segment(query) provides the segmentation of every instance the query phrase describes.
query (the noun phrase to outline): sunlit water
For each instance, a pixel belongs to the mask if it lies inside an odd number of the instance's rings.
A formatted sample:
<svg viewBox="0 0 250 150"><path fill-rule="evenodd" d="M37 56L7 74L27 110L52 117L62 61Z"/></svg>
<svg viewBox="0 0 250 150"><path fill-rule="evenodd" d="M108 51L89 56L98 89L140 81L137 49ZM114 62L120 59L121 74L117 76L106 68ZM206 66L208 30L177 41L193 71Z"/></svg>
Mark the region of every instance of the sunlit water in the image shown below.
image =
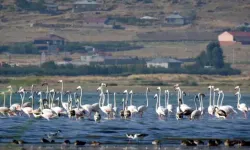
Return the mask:
<svg viewBox="0 0 250 150"><path fill-rule="evenodd" d="M229 94L225 94L224 104L232 105L238 112L234 117L226 120L220 120L210 116L207 113L208 100L209 96L207 94L204 100L204 104L206 113L202 119L194 121L191 121L187 119L181 120L176 120L175 116L175 112L171 114L164 120L159 119L155 111L155 105L156 101L151 93L149 96L149 108L142 118L137 115L127 120L122 119L118 116L116 119L108 120L106 115L102 113L102 119L100 123L93 122L93 114L90 120L86 118L79 121L65 117L61 117L48 121L45 119L41 119L29 118L25 115L16 117L4 118L4 117L0 119L0 142L8 142L15 138L22 139L26 141L35 143L40 142L40 140L47 132L55 132L59 129L62 130L62 138L56 140L57 142L61 142L65 139L69 139L72 141L78 140L91 141L97 140L103 143L116 144L129 142L125 135L127 133L145 133L150 134L140 143L151 144L152 141L156 139L162 139L170 137L185 138L239 138L250 139L250 119L244 119L242 112L238 111L236 107L236 96ZM85 93L83 96L83 103L87 104L97 103L99 98L97 93ZM145 94L134 94L133 99L133 105L139 106L142 105L146 105L146 101ZM185 103L193 107L194 109L194 102L193 100L194 94L190 93L184 98ZM177 106L176 94L173 92L170 96L170 104L174 105L174 112ZM117 93L117 105L122 109L122 98L126 96ZM242 97L242 101L248 105L250 105L248 102L250 95L243 94ZM20 95L13 95L14 102L20 101ZM166 144L179 144L179 142L174 141L166 141ZM164 103L164 97L162 96L161 100L162 106ZM38 97L36 97L36 109L38 106ZM110 100L113 104L113 96L110 95ZM66 101L66 96L63 100Z"/></svg>

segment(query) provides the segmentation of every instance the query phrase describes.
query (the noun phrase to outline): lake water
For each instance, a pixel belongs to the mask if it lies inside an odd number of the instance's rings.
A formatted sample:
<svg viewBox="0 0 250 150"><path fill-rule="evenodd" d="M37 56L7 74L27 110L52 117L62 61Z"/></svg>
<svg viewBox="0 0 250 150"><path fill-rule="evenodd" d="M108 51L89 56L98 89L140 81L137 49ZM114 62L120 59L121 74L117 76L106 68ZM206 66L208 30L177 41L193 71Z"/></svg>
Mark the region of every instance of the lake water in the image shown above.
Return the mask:
<svg viewBox="0 0 250 150"><path fill-rule="evenodd" d="M35 143L39 143L41 138L47 133L62 130L62 138L56 140L56 142L61 142L65 139L69 139L70 141L81 140L89 142L94 140L109 144L120 144L128 143L128 140L125 135L127 133L143 133L150 134L139 143L143 144L151 144L152 141L156 139L179 138L231 138L239 138L250 139L250 119L244 119L242 112L237 110L238 114L231 118L224 120L217 119L208 115L207 112L208 100L209 96L208 93L204 99L205 114L204 117L199 120L191 121L187 119L180 120L176 120L175 115L175 110L177 106L176 93L171 93L170 98L170 104L173 104L174 108L174 113L171 114L164 120L159 119L155 111L155 106L156 100L153 99L154 93L149 93L149 108L142 118L137 115L127 120L122 119L118 116L116 119L108 120L104 113L100 124L86 118L81 120L70 119L66 117L61 117L48 121L45 119L28 118L26 115L22 116L14 117L0 118L0 143L10 142L13 138L22 139L28 142ZM98 93L84 93L83 98L83 103L87 103L90 104L98 102ZM139 106L145 104L146 104L145 94L143 93L133 94L133 105ZM225 94L224 104L232 105L236 109L236 97L232 94ZM185 103L194 108L194 93L189 93L184 98ZM163 144L175 145L180 144L180 140L165 140ZM117 94L117 105L122 109L122 103L121 99L126 96L122 94ZM248 101L250 99L250 95L243 94L240 101L250 105ZM20 96L16 94L13 97L15 102L20 101ZM36 106L38 106L37 102L39 98L36 96ZM110 98L113 103L113 94ZM162 95L162 105L164 98Z"/></svg>

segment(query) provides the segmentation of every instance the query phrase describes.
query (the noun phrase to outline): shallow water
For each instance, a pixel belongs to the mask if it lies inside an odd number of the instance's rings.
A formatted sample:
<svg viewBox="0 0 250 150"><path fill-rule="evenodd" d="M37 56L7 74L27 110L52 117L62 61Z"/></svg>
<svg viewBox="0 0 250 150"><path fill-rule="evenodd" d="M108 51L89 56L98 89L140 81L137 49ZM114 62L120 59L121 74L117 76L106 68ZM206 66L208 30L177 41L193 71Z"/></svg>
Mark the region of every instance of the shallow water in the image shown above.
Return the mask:
<svg viewBox="0 0 250 150"><path fill-rule="evenodd" d="M65 117L61 117L48 121L45 119L41 119L29 118L25 115L20 117L0 118L0 142L10 142L13 138L20 139L33 143L39 143L41 138L47 133L51 132L55 132L59 129L62 130L62 137L56 140L56 142L61 142L65 139L70 139L70 141L80 140L89 141L93 141L95 140L103 143L116 144L128 143L128 140L125 135L127 133L146 133L150 136L145 137L143 141L140 141L141 144L151 144L152 141L156 139L163 139L164 144L175 145L181 142L178 140L167 140L173 138L220 138L224 139L229 138L231 139L236 138L250 139L250 130L249 132L250 119L243 119L243 114L237 110L238 114L233 117L226 120L220 120L207 115L208 97L208 95L204 98L205 114L203 118L195 121L191 121L187 119L181 120L176 120L175 113L171 114L164 120L158 118L155 111L155 106L156 100L153 99L153 94L149 94L149 108L142 118L137 115L128 120L121 119L118 116L116 119L108 120L104 113L102 115L102 119L100 123L92 122L93 114L90 120L86 118L79 121ZM88 103L90 104L98 102L99 97L97 93L85 93L83 96L83 103ZM146 104L145 94L133 94L133 105L139 106ZM236 109L236 96L229 94L225 94L224 104L231 105ZM193 102L194 93L190 93L184 98L184 102L194 108L194 100ZM176 94L172 93L170 96L170 104L173 104L174 108L174 113L177 106ZM117 105L122 109L122 103L121 99L126 96L117 93ZM248 105L247 100L250 99L250 95L242 95L242 101ZM15 102L20 101L20 96L18 95L13 96ZM36 97L36 106L38 106L38 102L39 97ZM110 99L113 103L113 95L110 95ZM161 100L163 105L164 98L162 95ZM66 101L66 96L63 100Z"/></svg>

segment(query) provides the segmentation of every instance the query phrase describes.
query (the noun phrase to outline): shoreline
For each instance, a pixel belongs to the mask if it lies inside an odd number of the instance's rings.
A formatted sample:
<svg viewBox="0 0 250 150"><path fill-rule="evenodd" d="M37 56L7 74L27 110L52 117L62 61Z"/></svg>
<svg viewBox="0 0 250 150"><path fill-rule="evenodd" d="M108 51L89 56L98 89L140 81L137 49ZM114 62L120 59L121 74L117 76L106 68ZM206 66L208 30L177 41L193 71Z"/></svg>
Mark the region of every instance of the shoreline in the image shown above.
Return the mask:
<svg viewBox="0 0 250 150"><path fill-rule="evenodd" d="M163 89L167 89L171 92L175 92L173 86L178 83L182 89L187 92L208 92L208 86L211 85L218 87L226 93L230 93L234 94L234 87L238 85L241 87L241 93L248 93L250 89L250 76L242 75L229 76L207 75L200 75L178 74L139 74L137 75L111 77L113 76L36 76L14 77L0 77L0 90L3 91L7 86L12 85L13 89L16 90L21 86L25 88L29 89L32 84L36 84L36 90L45 90L45 87L40 86L44 82L49 82L49 89L53 88L56 90L60 90L61 85L56 82L59 80L64 80L64 90L73 90L80 84L83 88L84 92L95 92L98 87L100 83L104 82L108 85L108 89L114 92L122 92L126 89L130 89L137 93L145 93L146 87L148 87L154 91L159 85Z"/></svg>

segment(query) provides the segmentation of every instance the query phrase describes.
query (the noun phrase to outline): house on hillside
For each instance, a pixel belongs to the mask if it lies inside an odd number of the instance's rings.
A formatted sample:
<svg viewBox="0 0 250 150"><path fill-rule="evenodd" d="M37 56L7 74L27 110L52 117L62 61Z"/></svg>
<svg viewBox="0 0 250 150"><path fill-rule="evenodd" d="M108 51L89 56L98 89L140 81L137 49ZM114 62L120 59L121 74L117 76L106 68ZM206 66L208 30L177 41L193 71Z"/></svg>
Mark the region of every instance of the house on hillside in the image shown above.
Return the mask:
<svg viewBox="0 0 250 150"><path fill-rule="evenodd" d="M35 38L33 41L33 43L38 49L39 50L45 50L49 52L54 51L59 51L61 47L65 45L65 38L59 36L54 34L49 34L49 35L42 37Z"/></svg>
<svg viewBox="0 0 250 150"><path fill-rule="evenodd" d="M90 18L85 18L83 21L83 26L86 27L106 27L107 26L106 21L107 23L107 18L96 18L88 17Z"/></svg>
<svg viewBox="0 0 250 150"><path fill-rule="evenodd" d="M250 32L228 32L226 31L224 32L219 35L218 36L218 41L219 41L221 45L231 45L237 43L246 44L250 44Z"/></svg>
<svg viewBox="0 0 250 150"><path fill-rule="evenodd" d="M175 26L185 25L185 18L178 13L176 12L174 12L174 13L167 16L164 21L164 24L169 25L177 25Z"/></svg>
<svg viewBox="0 0 250 150"><path fill-rule="evenodd" d="M103 5L103 4L98 2L95 0L79 0L75 2L74 1L72 12L78 13L77 12L91 11L95 11L100 10Z"/></svg>
<svg viewBox="0 0 250 150"><path fill-rule="evenodd" d="M168 58L156 58L154 59L146 62L148 68L153 67L161 67L165 68L176 69L181 68L182 61L176 60L178 59Z"/></svg>

